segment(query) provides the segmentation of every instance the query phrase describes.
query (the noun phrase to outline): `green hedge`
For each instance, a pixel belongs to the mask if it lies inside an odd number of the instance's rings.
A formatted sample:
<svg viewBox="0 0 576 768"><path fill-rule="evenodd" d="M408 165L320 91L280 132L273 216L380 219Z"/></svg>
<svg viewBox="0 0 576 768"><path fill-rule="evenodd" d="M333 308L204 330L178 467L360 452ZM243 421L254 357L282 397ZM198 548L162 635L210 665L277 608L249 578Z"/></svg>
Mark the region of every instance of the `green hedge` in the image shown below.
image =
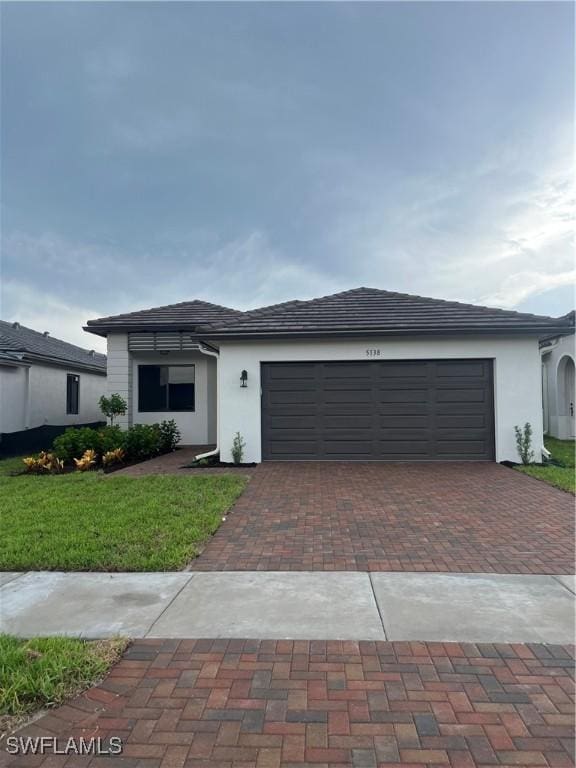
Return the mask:
<svg viewBox="0 0 576 768"><path fill-rule="evenodd" d="M180 438L180 433L174 420L148 425L135 425L123 431L119 426L107 426L99 429L85 428L69 428L54 440L52 448L54 453L67 464L71 464L75 458L80 458L86 450L94 450L100 458L104 453L120 448L125 451L125 461L139 461L174 450Z"/></svg>

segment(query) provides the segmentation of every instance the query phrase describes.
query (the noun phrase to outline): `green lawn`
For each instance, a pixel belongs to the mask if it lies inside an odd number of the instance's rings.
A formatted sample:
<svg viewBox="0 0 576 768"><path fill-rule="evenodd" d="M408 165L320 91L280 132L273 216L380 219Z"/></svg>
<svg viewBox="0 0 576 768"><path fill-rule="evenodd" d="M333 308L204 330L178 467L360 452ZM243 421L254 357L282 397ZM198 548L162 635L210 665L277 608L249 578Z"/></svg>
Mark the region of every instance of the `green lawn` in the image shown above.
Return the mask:
<svg viewBox="0 0 576 768"><path fill-rule="evenodd" d="M93 472L51 476L7 475L0 461L0 514L2 533L0 537L0 570L41 570L156 571L181 569L198 554L203 544L218 528L223 516L243 490L246 480L238 476L228 475L188 477L166 476L124 477Z"/></svg>
<svg viewBox="0 0 576 768"><path fill-rule="evenodd" d="M564 441L553 438L545 437L545 445L552 455L553 459L564 466L557 466L553 464L545 466L520 466L516 468L523 473L566 491L576 493L575 470L575 441L571 440Z"/></svg>
<svg viewBox="0 0 576 768"><path fill-rule="evenodd" d="M127 644L125 640L109 640L89 642L70 638L58 637L24 640L0 634L0 726L0 731L8 731L19 722L13 719L33 712L45 707L55 705L87 688L102 677L123 651Z"/></svg>

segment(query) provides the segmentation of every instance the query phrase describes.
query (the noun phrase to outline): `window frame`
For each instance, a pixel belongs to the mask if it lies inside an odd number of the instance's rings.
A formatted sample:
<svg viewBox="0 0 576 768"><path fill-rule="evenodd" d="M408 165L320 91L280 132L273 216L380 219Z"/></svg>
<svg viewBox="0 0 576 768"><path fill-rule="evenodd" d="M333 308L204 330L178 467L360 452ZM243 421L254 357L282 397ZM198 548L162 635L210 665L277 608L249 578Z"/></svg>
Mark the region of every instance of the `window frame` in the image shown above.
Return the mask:
<svg viewBox="0 0 576 768"><path fill-rule="evenodd" d="M80 411L80 375L73 373L67 373L66 382L66 415L79 415ZM75 404L72 401L70 384L71 380L76 386L76 391ZM74 404L76 409L74 411Z"/></svg>
<svg viewBox="0 0 576 768"><path fill-rule="evenodd" d="M196 363L137 363L137 370L138 379L137 383L138 405L138 413L196 413ZM169 407L169 386L166 387L166 396L167 404L165 408L141 409L141 386L140 369L143 368L194 368L193 394L193 405L189 408L173 408Z"/></svg>

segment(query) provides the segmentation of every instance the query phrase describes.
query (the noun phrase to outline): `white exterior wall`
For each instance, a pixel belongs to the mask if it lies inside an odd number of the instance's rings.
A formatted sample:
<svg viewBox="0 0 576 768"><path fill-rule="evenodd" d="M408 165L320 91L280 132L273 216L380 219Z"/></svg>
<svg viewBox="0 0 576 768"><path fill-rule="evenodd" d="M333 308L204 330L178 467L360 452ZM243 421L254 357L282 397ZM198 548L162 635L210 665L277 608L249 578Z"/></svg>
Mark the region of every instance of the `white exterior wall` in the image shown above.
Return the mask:
<svg viewBox="0 0 576 768"><path fill-rule="evenodd" d="M574 420L569 413L566 407L566 393L562 390L566 383L562 378L562 371L561 362L567 357L576 363L576 343L574 334L557 339L556 345L548 349L544 347L541 351L542 355L543 400L544 418L544 429L548 435L562 439L569 439L574 437ZM573 400L576 401L576 393L573 393Z"/></svg>
<svg viewBox="0 0 576 768"><path fill-rule="evenodd" d="M55 426L70 426L104 420L98 404L99 399L106 390L106 377L71 367L67 368L54 367L41 364L33 364L28 367L10 368L2 366L0 376L1 397L0 432L11 433L46 425ZM66 414L67 374L74 374L80 376L79 407L79 414ZM25 379L29 376L29 384Z"/></svg>
<svg viewBox="0 0 576 768"><path fill-rule="evenodd" d="M530 422L533 428L533 442L536 462L541 459L540 449L543 443L541 393L541 363L537 338L474 337L444 338L416 338L376 339L340 341L280 342L223 342L220 347L219 372L219 443L223 460L230 461L232 441L236 432L240 432L246 443L244 461L261 462L261 405L260 366L261 362L367 360L367 350L379 349L381 360L488 358L494 360L494 385L496 461L518 460L513 426ZM248 374L248 386L244 389L240 387L240 373L244 368Z"/></svg>
<svg viewBox="0 0 576 768"><path fill-rule="evenodd" d="M0 434L17 432L25 429L26 421L27 385L28 368L23 366L14 367L10 366L0 366Z"/></svg>
<svg viewBox="0 0 576 768"><path fill-rule="evenodd" d="M209 434L212 430L212 441L214 440L215 408L215 391L209 396L209 378L215 390L215 376L208 374L209 365L214 366L214 360L200 353L184 352L172 352L168 354L161 354L157 352L148 353L131 353L132 381L133 383L132 424L151 424L172 419L177 423L181 433L180 443L184 445L205 445L211 442ZM195 364L195 411L172 411L138 412L138 366L147 364L164 365L174 365ZM213 403L214 414L209 415L209 400Z"/></svg>

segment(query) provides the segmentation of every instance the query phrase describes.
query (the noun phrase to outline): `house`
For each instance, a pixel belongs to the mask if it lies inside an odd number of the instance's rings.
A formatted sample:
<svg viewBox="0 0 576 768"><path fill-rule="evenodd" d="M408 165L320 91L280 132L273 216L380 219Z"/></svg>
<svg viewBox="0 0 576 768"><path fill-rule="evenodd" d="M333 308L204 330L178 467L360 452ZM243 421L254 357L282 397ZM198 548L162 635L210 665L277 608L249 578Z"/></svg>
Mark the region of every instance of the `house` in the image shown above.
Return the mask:
<svg viewBox="0 0 576 768"><path fill-rule="evenodd" d="M0 321L0 452L5 453L38 450L50 445L54 437L70 425L89 425L103 421L98 402L106 390L106 356L51 337L47 331L39 332L13 322Z"/></svg>
<svg viewBox="0 0 576 768"><path fill-rule="evenodd" d="M556 334L540 341L540 350L542 361L542 382L544 433L560 439L575 439L575 417L574 413L576 396L575 372L576 350L574 330L575 312L573 311L558 320L567 326L564 335Z"/></svg>
<svg viewBox="0 0 576 768"><path fill-rule="evenodd" d="M108 338L108 391L120 393L129 403L124 425L174 418L182 431L182 443L200 446L217 445L223 460L230 460L233 438L238 431L246 442L244 460L385 460L389 461L518 460L513 427L532 423L535 455L539 460L543 443L539 338L562 332L566 326L556 319L367 288L359 288L308 301L293 301L244 312L197 300L89 321L86 330Z"/></svg>

